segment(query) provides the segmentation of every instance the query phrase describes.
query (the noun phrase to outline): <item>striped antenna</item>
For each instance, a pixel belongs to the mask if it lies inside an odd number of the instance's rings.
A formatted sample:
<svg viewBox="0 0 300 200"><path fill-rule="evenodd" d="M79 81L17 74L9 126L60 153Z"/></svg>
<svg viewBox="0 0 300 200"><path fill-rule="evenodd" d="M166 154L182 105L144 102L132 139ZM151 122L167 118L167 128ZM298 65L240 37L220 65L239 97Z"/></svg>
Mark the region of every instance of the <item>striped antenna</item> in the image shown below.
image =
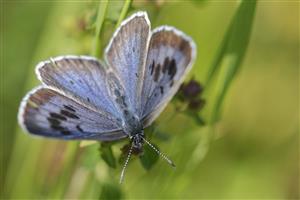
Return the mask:
<svg viewBox="0 0 300 200"><path fill-rule="evenodd" d="M167 156L162 153L148 141L144 138L142 136L142 138L155 152L165 160L169 163L167 164L169 164L173 167L176 167L174 163L172 163L174 162L170 160Z"/></svg>
<svg viewBox="0 0 300 200"><path fill-rule="evenodd" d="M133 142L130 148L129 152L123 167L120 177L119 183L121 184L123 182L126 168L130 159L132 153L133 147Z"/></svg>

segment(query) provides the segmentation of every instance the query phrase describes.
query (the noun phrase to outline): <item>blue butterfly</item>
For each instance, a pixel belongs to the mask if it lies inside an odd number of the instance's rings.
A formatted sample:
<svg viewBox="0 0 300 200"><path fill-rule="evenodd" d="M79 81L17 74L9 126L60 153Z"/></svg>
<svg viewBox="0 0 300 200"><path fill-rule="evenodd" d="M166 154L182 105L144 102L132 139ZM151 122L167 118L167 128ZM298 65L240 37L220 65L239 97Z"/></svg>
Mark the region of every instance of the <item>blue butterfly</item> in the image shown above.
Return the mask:
<svg viewBox="0 0 300 200"><path fill-rule="evenodd" d="M144 134L144 128L148 127L160 114L178 90L186 75L190 71L196 55L196 46L192 39L174 27L166 26L161 26L151 31L150 22L146 12L137 12L127 19L123 21L114 34L105 51L105 63L93 57L85 56L62 56L38 63L36 73L39 79L43 84L29 92L24 98L21 103L18 116L19 122L23 129L34 135L69 140L90 140L111 141L129 138L131 142L131 147L121 174L120 182L122 181L125 169L130 158L133 148L141 149L145 142L149 145L170 164L174 166L173 162L146 140Z"/></svg>

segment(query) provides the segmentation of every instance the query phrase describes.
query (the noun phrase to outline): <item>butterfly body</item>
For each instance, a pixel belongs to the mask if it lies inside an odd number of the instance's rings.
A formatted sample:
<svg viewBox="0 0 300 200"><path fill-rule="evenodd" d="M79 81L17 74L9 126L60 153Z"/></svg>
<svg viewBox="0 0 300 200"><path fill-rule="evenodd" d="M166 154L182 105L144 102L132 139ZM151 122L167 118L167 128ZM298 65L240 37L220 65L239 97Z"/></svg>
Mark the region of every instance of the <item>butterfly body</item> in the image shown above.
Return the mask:
<svg viewBox="0 0 300 200"><path fill-rule="evenodd" d="M132 140L134 148L141 149L142 147L143 142L142 138L144 137L143 125L141 121L138 117L137 115L136 115L132 112L128 110L124 110L124 121L122 125L123 127L123 132Z"/></svg>
<svg viewBox="0 0 300 200"><path fill-rule="evenodd" d="M150 125L160 114L177 91L191 67L196 56L196 47L192 39L174 27L162 26L151 31L150 22L146 12L137 12L127 19L123 21L114 34L105 51L105 63L89 56L61 56L39 63L36 68L36 73L42 85L29 92L24 98L19 109L19 122L23 129L34 135L69 140L89 140L112 141L129 138L135 148L141 149L145 142L152 145L145 140L144 129Z"/></svg>

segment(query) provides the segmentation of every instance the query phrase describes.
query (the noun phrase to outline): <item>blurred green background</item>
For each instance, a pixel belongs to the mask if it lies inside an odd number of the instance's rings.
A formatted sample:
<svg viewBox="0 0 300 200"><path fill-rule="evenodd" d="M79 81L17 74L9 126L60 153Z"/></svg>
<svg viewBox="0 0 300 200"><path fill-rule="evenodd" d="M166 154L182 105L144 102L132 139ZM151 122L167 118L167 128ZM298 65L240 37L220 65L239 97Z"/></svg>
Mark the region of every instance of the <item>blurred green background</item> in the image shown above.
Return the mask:
<svg viewBox="0 0 300 200"><path fill-rule="evenodd" d="M34 73L34 67L38 62L58 55L71 54L92 54L94 38L94 25L99 2L93 1L5 1L1 2L1 152L1 198L115 198L175 198L184 199L188 198L203 199L213 198L222 199L228 198L243 199L299 199L299 1L258 1L256 6L246 5L240 14L236 15L240 1L132 1L127 16L138 10L147 10L153 27L165 24L172 25L192 36L197 44L198 56L190 76L204 84L206 105L200 114L208 124L201 126L195 123L191 118L181 114L176 115L170 119L174 112L171 104L157 121L161 130L169 137L166 141L153 137L151 141L158 145L162 151L171 157L177 165L176 171L172 169L161 159L148 171L143 168L138 159L133 158L128 167L124 184L118 184L121 165L114 169L108 167L100 157L98 143L80 149L77 142L66 142L32 137L23 133L16 121L19 103L28 90L39 83ZM238 15L238 22L231 40L231 45L247 49L244 58L227 91L218 120L210 121L215 99L213 95L222 85L222 73L226 75L225 63L217 65L222 70L211 79L211 86L206 85L209 72L222 48L230 26ZM107 11L101 34L101 46L105 46L115 27L123 5L123 1L112 1ZM243 32L251 34L248 48L243 43ZM247 30L247 21L251 20L247 12L254 12L252 31L250 22ZM113 145L113 152L119 156L121 144Z"/></svg>

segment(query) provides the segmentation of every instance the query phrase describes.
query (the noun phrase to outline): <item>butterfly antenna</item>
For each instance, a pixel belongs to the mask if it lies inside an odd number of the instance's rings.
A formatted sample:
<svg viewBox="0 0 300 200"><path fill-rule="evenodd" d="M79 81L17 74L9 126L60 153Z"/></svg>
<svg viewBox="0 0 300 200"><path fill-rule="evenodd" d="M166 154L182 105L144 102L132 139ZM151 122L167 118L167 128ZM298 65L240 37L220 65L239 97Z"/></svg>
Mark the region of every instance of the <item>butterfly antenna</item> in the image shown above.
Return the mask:
<svg viewBox="0 0 300 200"><path fill-rule="evenodd" d="M148 141L144 138L143 139L155 152L165 160L169 163L167 164L169 164L173 167L177 167L176 166L173 162L173 161L170 160L167 156L162 153Z"/></svg>
<svg viewBox="0 0 300 200"><path fill-rule="evenodd" d="M133 148L133 143L131 146L125 162L123 167L122 170L120 177L119 183L121 184L123 182L124 178L125 171L131 156Z"/></svg>

